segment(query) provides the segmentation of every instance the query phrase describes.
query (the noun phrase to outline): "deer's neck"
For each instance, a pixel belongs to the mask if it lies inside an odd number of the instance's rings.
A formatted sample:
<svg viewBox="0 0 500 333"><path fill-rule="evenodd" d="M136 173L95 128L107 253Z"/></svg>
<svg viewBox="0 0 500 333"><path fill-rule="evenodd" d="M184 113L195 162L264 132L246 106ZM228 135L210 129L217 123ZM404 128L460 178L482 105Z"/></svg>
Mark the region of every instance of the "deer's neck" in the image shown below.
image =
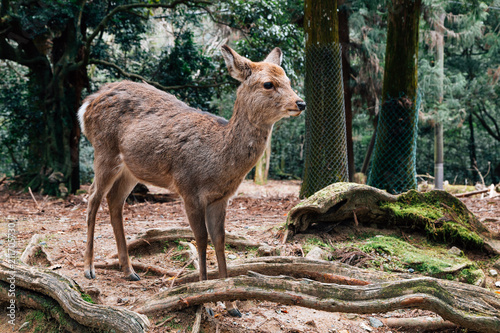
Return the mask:
<svg viewBox="0 0 500 333"><path fill-rule="evenodd" d="M244 108L236 103L234 108L233 115L228 124L226 135L227 147L231 150L230 157L237 168L246 174L256 163L263 153L268 139L271 133L273 124L263 124L251 119L248 108ZM258 113L260 110L250 110L252 114Z"/></svg>

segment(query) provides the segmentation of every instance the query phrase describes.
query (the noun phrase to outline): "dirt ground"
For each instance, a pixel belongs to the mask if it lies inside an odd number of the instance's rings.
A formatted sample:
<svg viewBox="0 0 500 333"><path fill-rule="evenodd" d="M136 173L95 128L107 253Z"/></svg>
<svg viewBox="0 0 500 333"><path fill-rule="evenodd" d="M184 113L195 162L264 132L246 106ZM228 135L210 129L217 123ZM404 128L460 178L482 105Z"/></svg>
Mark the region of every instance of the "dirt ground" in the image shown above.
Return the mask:
<svg viewBox="0 0 500 333"><path fill-rule="evenodd" d="M170 282L165 278L139 272L141 280L137 282L125 281L120 271L96 269L96 280L84 279L82 264L86 238L85 214L88 194L83 193L64 200L9 190L4 186L0 188L0 247L6 244L6 222L15 222L18 234L17 250L21 252L34 234L43 234L44 250L49 254L52 265L57 265L58 272L72 278L85 290L93 291L92 296L97 303L132 308L139 302L159 292L160 288L168 288ZM244 317L237 319L227 316L220 303L215 307L216 317L212 319L203 318L203 332L325 332L350 333L373 332L405 332L404 330L370 327L369 317L381 318L388 317L411 317L427 315L436 316L430 312L419 310L399 310L388 313L365 315L323 312L299 307L285 306L270 302L248 301L237 303ZM226 225L226 230L254 241L275 245L279 242L278 227L285 222L287 212L299 202L298 195L300 183L296 181L270 181L269 185L259 186L245 180L228 207ZM188 226L180 200L163 203L126 203L124 211L127 239L150 228L181 227ZM98 213L95 237L95 255L97 261L102 261L117 252L105 202ZM190 332L195 317L194 310L172 313L160 313L150 319L153 327L152 332ZM474 197L462 200L491 230L500 231L500 197L491 198ZM132 256L133 260L159 266L171 270L182 268L186 261L167 249L163 252L153 254L143 253ZM228 261L229 265L254 253L229 251L232 255ZM216 261L214 251L210 250L208 256L209 268L215 268ZM19 318L18 325L30 320L29 312L24 311ZM163 189L148 187L152 193L167 193ZM5 317L0 317L0 331L5 331ZM293 244L289 244L287 254L294 254ZM160 324L164 319L175 316L173 320ZM455 329L447 332L457 332L461 330ZM27 329L22 332L34 331Z"/></svg>

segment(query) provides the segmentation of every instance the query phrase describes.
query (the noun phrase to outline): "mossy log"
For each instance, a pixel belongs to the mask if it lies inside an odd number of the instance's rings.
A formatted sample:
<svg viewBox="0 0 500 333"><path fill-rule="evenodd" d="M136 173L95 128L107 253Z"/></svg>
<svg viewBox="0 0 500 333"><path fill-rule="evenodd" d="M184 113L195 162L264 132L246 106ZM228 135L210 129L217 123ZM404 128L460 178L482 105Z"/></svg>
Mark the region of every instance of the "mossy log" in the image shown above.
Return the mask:
<svg viewBox="0 0 500 333"><path fill-rule="evenodd" d="M62 275L52 271L44 269L9 263L2 261L0 264L0 281L10 284L14 283L16 291L16 297L23 305L23 297L18 298L24 291L29 299L30 292L35 292L43 295L57 302L60 307L79 325L104 331L127 332L143 332L147 331L150 325L149 321L147 317L127 309L115 307L94 304L84 300L82 291L76 282ZM24 305L30 307L30 302L24 302ZM5 302L9 300L2 297ZM76 325L72 320L71 325ZM51 311L49 308L45 311Z"/></svg>
<svg viewBox="0 0 500 333"><path fill-rule="evenodd" d="M285 240L298 233L310 232L315 229L330 231L338 224L344 222L352 222L370 225L376 224L380 228L391 227L408 228L425 232L428 238L438 241L444 241L449 244L455 244L468 248L485 249L491 251L498 252L489 245L489 241L493 236L467 208L462 202L447 192L438 190L422 193L413 190L397 195L393 195L373 187L366 185L351 183L335 183L325 188L299 203L289 212L286 224Z"/></svg>
<svg viewBox="0 0 500 333"><path fill-rule="evenodd" d="M271 277L251 272L250 276L241 276L220 280L211 280L187 284L156 295L136 307L135 311L146 314L158 311L166 311L179 310L209 302L227 300L267 300L287 305L302 306L319 310L334 312L368 313L393 311L397 309L416 308L433 311L445 319L464 327L486 333L500 331L500 299L494 293L482 288L455 282L426 277L372 284L361 286L352 286L324 283L305 279L297 280L287 277Z"/></svg>

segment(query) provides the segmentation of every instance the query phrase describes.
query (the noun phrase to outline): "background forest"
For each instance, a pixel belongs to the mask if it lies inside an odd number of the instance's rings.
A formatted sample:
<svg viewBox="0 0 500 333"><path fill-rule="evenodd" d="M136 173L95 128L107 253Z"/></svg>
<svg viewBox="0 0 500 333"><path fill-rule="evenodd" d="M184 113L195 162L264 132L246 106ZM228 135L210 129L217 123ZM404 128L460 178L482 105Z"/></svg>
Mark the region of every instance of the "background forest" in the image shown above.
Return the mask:
<svg viewBox="0 0 500 333"><path fill-rule="evenodd" d="M73 192L92 179L92 148L80 133L76 118L76 111L84 97L107 82L128 79L148 82L175 95L192 106L230 118L238 83L228 76L220 52L220 46L228 42L237 52L255 61L260 60L274 47L280 47L284 53L283 66L299 94L303 96L304 74L304 3L298 0L254 1L237 0L221 1L155 1L141 2L122 0L37 0L15 1L1 0L0 14L0 172L18 179L23 185L52 194ZM423 1L418 64L418 82L420 99L419 128L417 148L417 174L434 174L434 124L442 124L444 136L444 179L456 184L473 183L479 180L478 169L487 184L500 181L500 0L485 1ZM352 149L354 160L349 169L358 172L368 165L367 153L380 105L385 51L387 9L385 1L338 1L339 33L344 53L346 113L352 114ZM305 117L281 120L274 128L269 176L276 179L300 179L303 174ZM442 80L436 63L440 46L444 54L444 67ZM52 183L64 187L51 188Z"/></svg>

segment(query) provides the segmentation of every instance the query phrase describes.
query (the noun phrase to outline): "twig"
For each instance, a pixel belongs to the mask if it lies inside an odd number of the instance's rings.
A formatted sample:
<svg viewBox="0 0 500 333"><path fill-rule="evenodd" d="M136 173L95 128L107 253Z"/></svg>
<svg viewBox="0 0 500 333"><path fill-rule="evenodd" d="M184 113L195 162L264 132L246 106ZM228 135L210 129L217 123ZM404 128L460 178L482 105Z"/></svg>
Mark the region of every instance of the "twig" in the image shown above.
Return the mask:
<svg viewBox="0 0 500 333"><path fill-rule="evenodd" d="M171 283L169 287L169 289L172 289L173 285L174 285L175 281L180 275L181 273L185 271L186 267L190 265L194 260L195 259L192 259L188 261L182 268L172 279Z"/></svg>
<svg viewBox="0 0 500 333"><path fill-rule="evenodd" d="M486 187L484 179L481 172L479 170L476 165L473 165L473 168L476 170L480 177L482 185L484 186L482 187Z"/></svg>
<svg viewBox="0 0 500 333"><path fill-rule="evenodd" d="M154 326L156 328L160 327L171 321L178 316L176 315L172 315L172 316L166 319L160 323Z"/></svg>
<svg viewBox="0 0 500 333"><path fill-rule="evenodd" d="M35 203L38 210L41 211L41 209L37 201L34 196L32 191L30 187L28 187L29 192L31 196Z"/></svg>

